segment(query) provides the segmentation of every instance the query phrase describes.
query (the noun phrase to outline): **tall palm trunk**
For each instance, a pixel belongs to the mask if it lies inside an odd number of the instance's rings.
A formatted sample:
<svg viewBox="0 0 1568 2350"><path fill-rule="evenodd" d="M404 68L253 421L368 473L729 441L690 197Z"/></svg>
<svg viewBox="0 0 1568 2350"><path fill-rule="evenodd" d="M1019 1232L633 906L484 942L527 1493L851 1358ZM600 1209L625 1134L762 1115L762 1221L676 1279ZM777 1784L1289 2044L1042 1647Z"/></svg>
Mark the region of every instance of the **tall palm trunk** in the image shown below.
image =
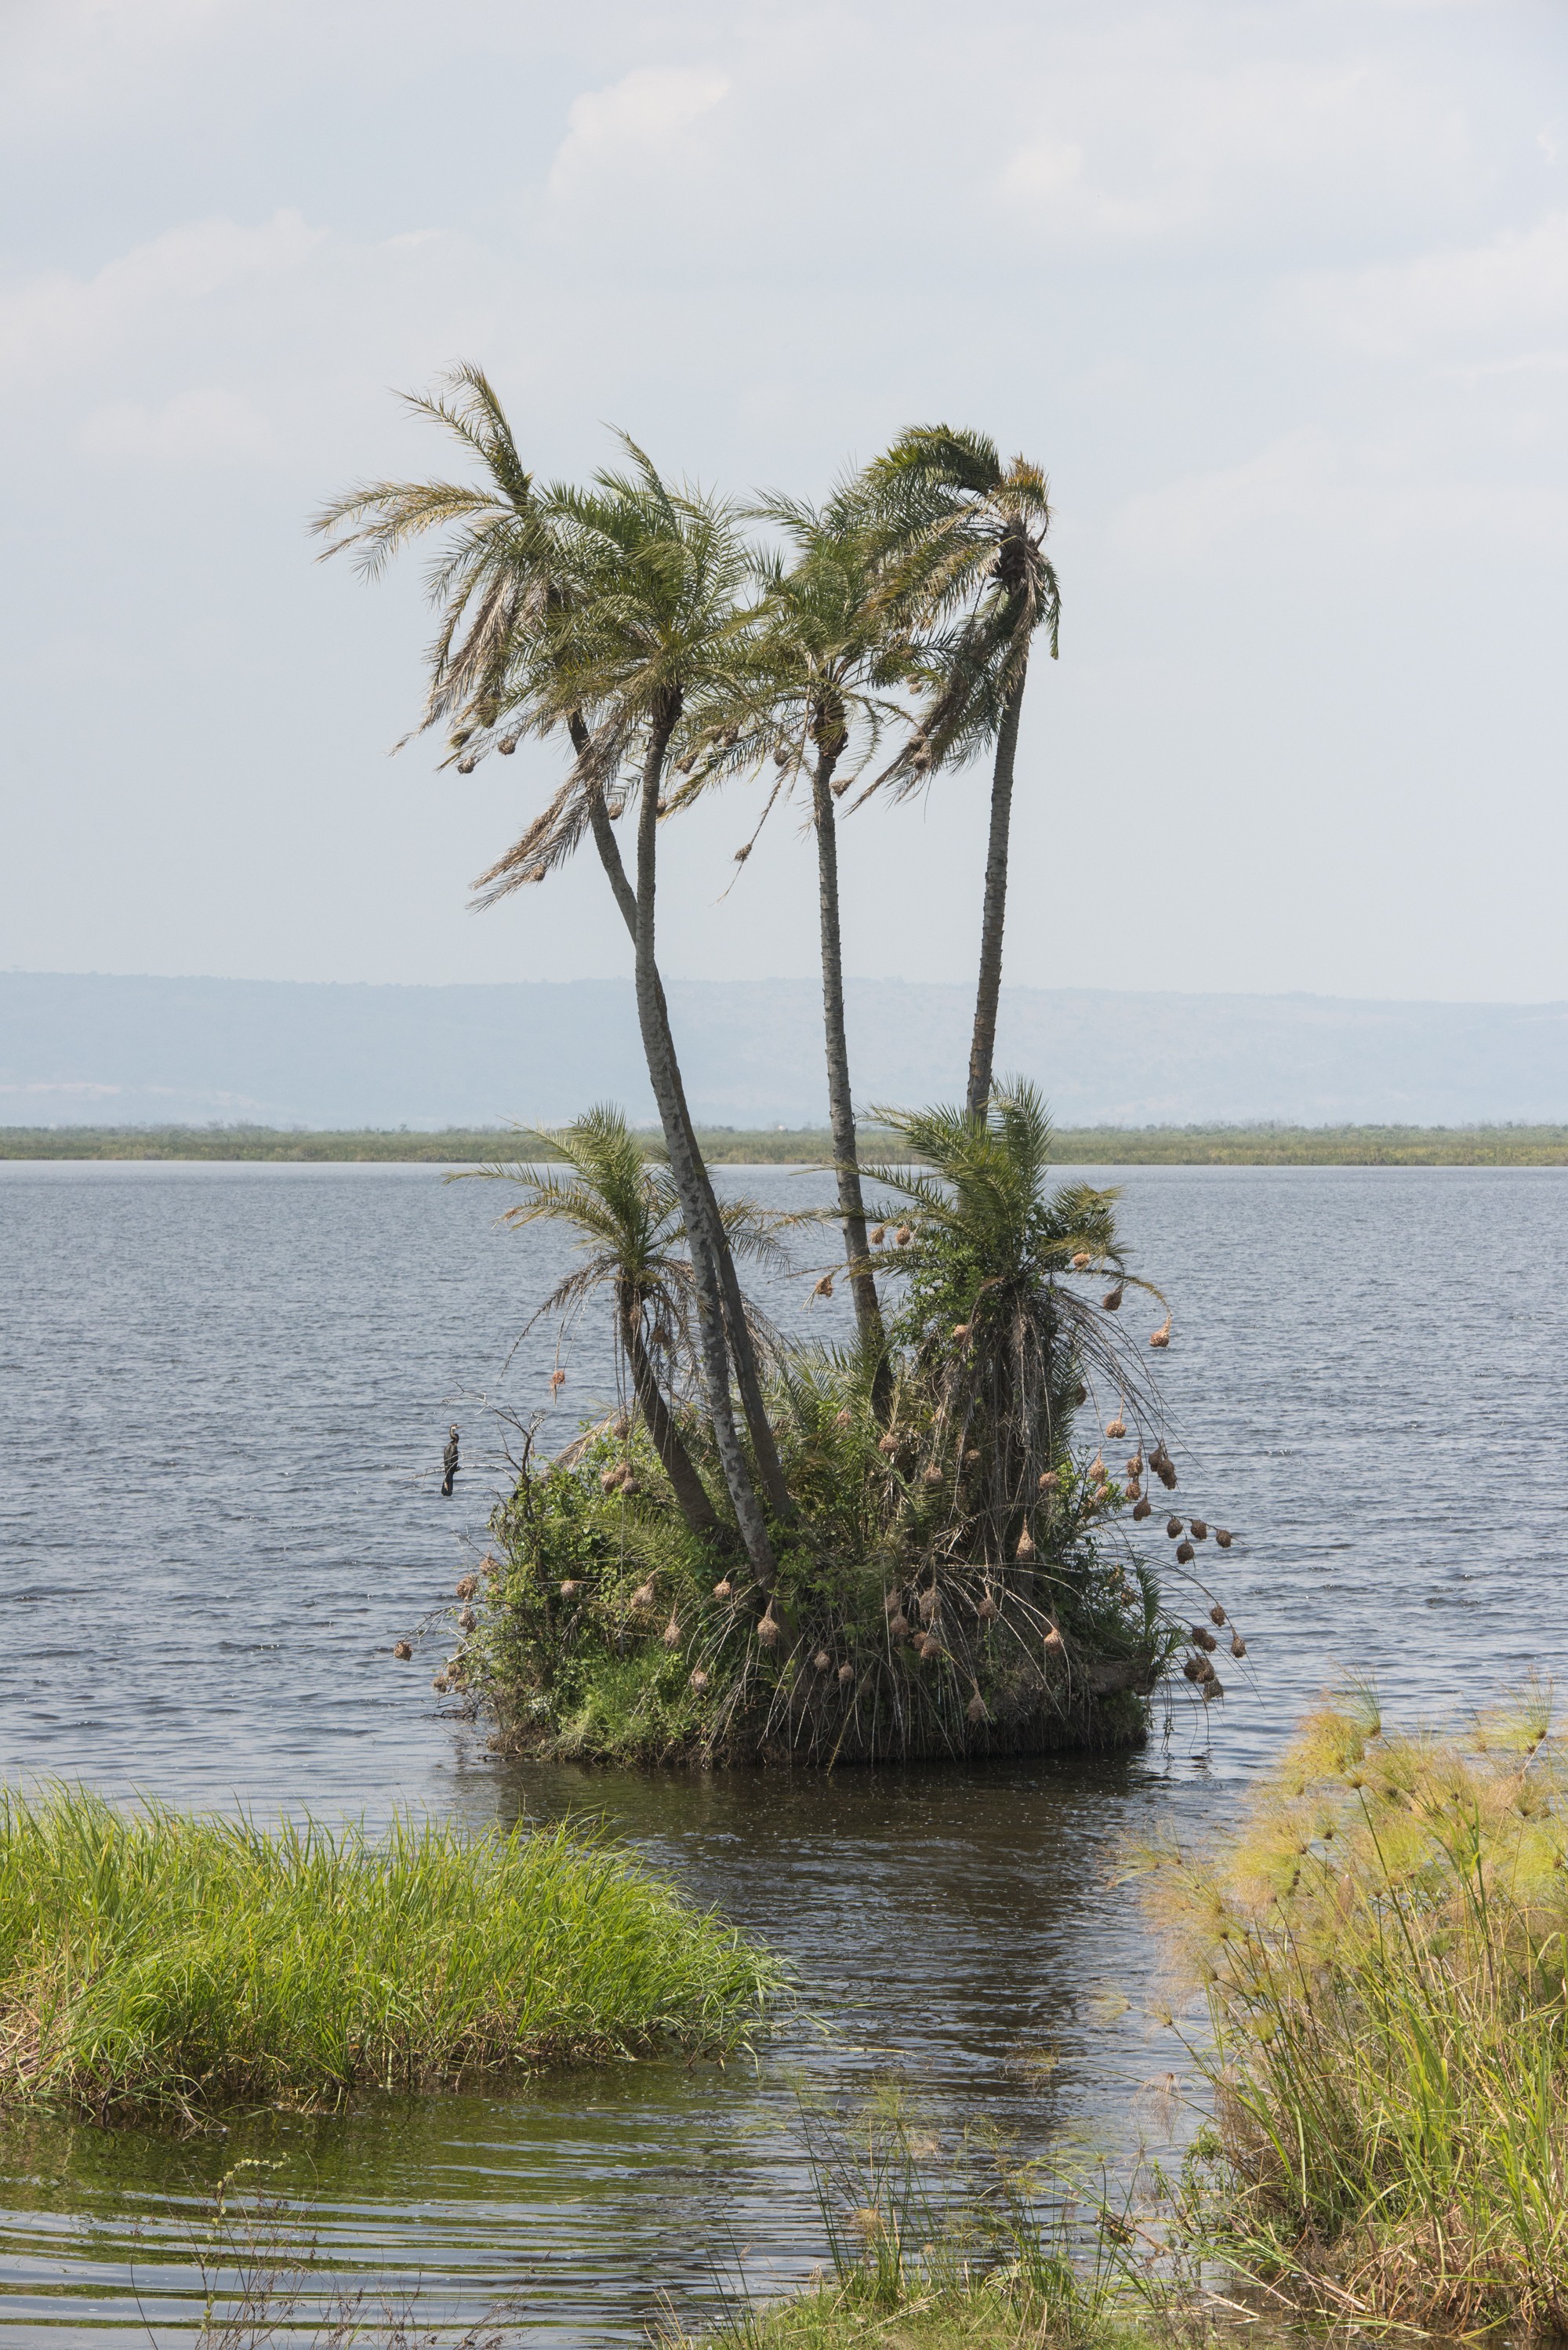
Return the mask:
<svg viewBox="0 0 1568 2350"><path fill-rule="evenodd" d="M644 1051L674 1180L685 1220L696 1295L703 1386L721 1464L753 1572L763 1591L771 1590L776 1576L776 1564L766 1523L736 1427L732 1402L724 1295L703 1193L703 1170L691 1140L655 957L658 798L665 754L680 711L674 696L653 730L644 763L639 811L635 943L636 998Z"/></svg>
<svg viewBox="0 0 1568 2350"><path fill-rule="evenodd" d="M643 1336L641 1302L631 1281L623 1275L617 1283L617 1305L623 1347L631 1370L634 1392L638 1406L688 1527L695 1533L711 1536L722 1532L721 1523L682 1440L659 1379Z"/></svg>
<svg viewBox="0 0 1568 2350"><path fill-rule="evenodd" d="M1002 972L1013 776L1025 673L1021 674L1004 706L994 757L978 983L966 1101L970 1117L984 1116L992 1088L995 1037Z"/></svg>
<svg viewBox="0 0 1568 2350"><path fill-rule="evenodd" d="M873 1400L877 1418L885 1419L890 1399L885 1330L874 1277L869 1266L866 1213L859 1171L846 1032L836 821L831 779L838 754L837 747L820 751L813 777L813 812L817 847L825 1033L829 1107L838 1195L859 1338L863 1351L875 1364Z"/></svg>
<svg viewBox="0 0 1568 2350"><path fill-rule="evenodd" d="M654 969L654 1011L662 1031L663 1055L672 1076L671 1110L680 1123L719 1281L726 1336L758 1467L768 1499L776 1515L787 1523L798 1514L788 1490L766 1406L744 1305L710 1176L699 1149L675 1050L662 983ZM597 852L635 947L638 939L639 899L627 876L601 791L590 801L590 821ZM588 730L576 714L570 722L572 741L579 757L588 743ZM691 1210L683 1192L682 1205L691 1227Z"/></svg>

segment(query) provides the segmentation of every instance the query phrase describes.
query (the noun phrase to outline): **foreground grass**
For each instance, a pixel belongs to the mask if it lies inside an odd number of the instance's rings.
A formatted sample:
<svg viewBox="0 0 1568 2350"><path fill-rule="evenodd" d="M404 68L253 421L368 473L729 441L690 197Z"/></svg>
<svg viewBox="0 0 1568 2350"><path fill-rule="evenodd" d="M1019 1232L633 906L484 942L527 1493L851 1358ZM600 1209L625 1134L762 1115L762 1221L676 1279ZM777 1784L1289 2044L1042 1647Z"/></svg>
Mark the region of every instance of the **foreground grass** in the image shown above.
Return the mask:
<svg viewBox="0 0 1568 2350"><path fill-rule="evenodd" d="M1506 1124L1467 1128L1251 1126L1057 1128L1057 1157L1068 1165L1481 1166L1568 1165L1568 1127ZM449 1165L483 1163L518 1147L514 1128L449 1129L437 1132L275 1129L241 1127L69 1128L0 1128L0 1159L421 1163ZM827 1129L700 1129L699 1142L710 1164L832 1164L833 1149ZM887 1157L887 1139L863 1128L862 1146L867 1157ZM641 1137L651 1153L660 1146L651 1128ZM537 1149L529 1154L542 1163L553 1154Z"/></svg>
<svg viewBox="0 0 1568 2350"><path fill-rule="evenodd" d="M124 2109L188 2110L241 2100L336 2106L357 2087L431 2089L478 2074L682 2047L724 2049L759 2024L779 1981L775 1964L623 1853L563 1828L465 1838L450 1827L399 1823L380 1840L311 1825L268 1833L242 1821L191 1816L155 1805L125 1813L75 1789L35 1800L0 1794L0 2095L67 2101L104 2117Z"/></svg>
<svg viewBox="0 0 1568 2350"><path fill-rule="evenodd" d="M1170 1853L1152 1867L1153 1897L1192 1975L1207 1983L1214 2037L1199 2059L1213 2089L1217 2126L1200 2145L1189 2221L1199 2241L1301 2308L1338 2318L1453 2333L1506 2324L1514 2339L1568 2331L1568 1773L1542 1697L1530 1695L1508 1716L1480 1720L1465 1739L1383 1735L1370 1701L1315 1719L1217 1851L1204 1857Z"/></svg>
<svg viewBox="0 0 1568 2350"><path fill-rule="evenodd" d="M978 2279L910 2292L889 2304L851 2284L826 2285L762 2311L749 2311L712 2335L680 2338L670 2350L1137 2350L1175 2338L1122 2314L1087 2314L1077 2305L1016 2284Z"/></svg>

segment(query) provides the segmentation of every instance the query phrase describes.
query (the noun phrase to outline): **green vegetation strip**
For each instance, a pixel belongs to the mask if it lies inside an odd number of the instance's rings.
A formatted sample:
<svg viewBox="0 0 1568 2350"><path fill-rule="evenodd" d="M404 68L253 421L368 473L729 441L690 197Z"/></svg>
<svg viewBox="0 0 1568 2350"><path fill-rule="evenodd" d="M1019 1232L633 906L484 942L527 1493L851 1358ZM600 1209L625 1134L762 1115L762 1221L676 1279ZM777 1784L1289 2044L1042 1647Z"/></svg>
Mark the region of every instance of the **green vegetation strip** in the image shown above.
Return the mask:
<svg viewBox="0 0 1568 2350"><path fill-rule="evenodd" d="M781 1980L777 1966L715 1917L701 1912L628 1855L566 1826L465 1837L450 1826L397 1823L380 1840L310 1823L265 1832L244 1821L188 1815L156 1805L119 1812L87 1792L62 1788L37 1799L0 1793L0 2095L66 2102L109 2118L120 2109L186 2111L240 2100L336 2106L355 2088L431 2089L478 2074L658 2051L731 2047L760 2026Z"/></svg>
<svg viewBox="0 0 1568 2350"><path fill-rule="evenodd" d="M1055 1157L1066 1165L1485 1166L1568 1165L1568 1127L1501 1124L1464 1128L1424 1128L1402 1126L1056 1128ZM99 1159L474 1164L517 1157L526 1139L511 1128L445 1129L438 1132L279 1129L230 1126L112 1128L75 1127L0 1128L0 1159ZM741 1129L699 1128L699 1143L711 1164L832 1164L832 1140L826 1129ZM874 1158L886 1155L889 1139L876 1128L861 1129L860 1149ZM650 1128L639 1136L650 1154L662 1151L661 1139ZM559 1157L535 1143L525 1152L534 1164Z"/></svg>

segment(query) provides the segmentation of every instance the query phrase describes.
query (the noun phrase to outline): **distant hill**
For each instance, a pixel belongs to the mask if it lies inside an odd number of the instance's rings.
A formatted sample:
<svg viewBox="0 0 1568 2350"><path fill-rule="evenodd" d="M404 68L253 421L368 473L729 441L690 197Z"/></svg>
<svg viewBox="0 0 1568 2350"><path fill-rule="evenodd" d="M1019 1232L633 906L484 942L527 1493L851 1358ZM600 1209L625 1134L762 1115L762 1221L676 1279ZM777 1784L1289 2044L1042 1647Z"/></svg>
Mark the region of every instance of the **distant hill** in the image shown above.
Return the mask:
<svg viewBox="0 0 1568 2350"><path fill-rule="evenodd" d="M428 987L0 972L0 1123L13 1125L244 1122L272 1126L441 1128L566 1118L597 1099L615 1099L639 1122L653 1116L626 980ZM1568 1006L1368 1002L1303 995L1262 996L1014 988L1003 991L997 1066L1035 1078L1064 1126L1257 1121L1459 1125L1496 1120L1568 1121ZM818 990L812 981L671 983L671 1010L695 1117L709 1126L819 1126L826 1118ZM851 1052L860 1107L958 1097L966 1070L971 996L957 985L857 980L847 990Z"/></svg>

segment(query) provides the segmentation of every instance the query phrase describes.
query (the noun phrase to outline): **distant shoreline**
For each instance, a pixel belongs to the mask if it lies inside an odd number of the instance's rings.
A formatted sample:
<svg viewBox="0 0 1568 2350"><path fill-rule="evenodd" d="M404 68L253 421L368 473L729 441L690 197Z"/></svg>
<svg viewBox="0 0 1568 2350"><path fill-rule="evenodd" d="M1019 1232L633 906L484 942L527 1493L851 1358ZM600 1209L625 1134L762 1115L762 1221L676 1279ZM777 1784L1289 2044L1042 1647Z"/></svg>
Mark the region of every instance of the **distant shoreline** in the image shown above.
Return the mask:
<svg viewBox="0 0 1568 2350"><path fill-rule="evenodd" d="M1311 1166L1568 1166L1568 1127L1511 1124L1453 1128L1385 1126L1291 1127L1272 1125L1057 1128L1054 1157L1069 1165ZM525 1136L512 1128L449 1129L434 1132L377 1129L300 1130L235 1126L99 1128L0 1128L0 1159L219 1162L471 1164L548 1156L524 1150ZM704 1156L713 1164L832 1164L832 1145L826 1129L741 1129L699 1128ZM864 1129L862 1157L874 1162L885 1139L876 1129ZM649 1128L644 1138L651 1150L658 1146L658 1133Z"/></svg>

